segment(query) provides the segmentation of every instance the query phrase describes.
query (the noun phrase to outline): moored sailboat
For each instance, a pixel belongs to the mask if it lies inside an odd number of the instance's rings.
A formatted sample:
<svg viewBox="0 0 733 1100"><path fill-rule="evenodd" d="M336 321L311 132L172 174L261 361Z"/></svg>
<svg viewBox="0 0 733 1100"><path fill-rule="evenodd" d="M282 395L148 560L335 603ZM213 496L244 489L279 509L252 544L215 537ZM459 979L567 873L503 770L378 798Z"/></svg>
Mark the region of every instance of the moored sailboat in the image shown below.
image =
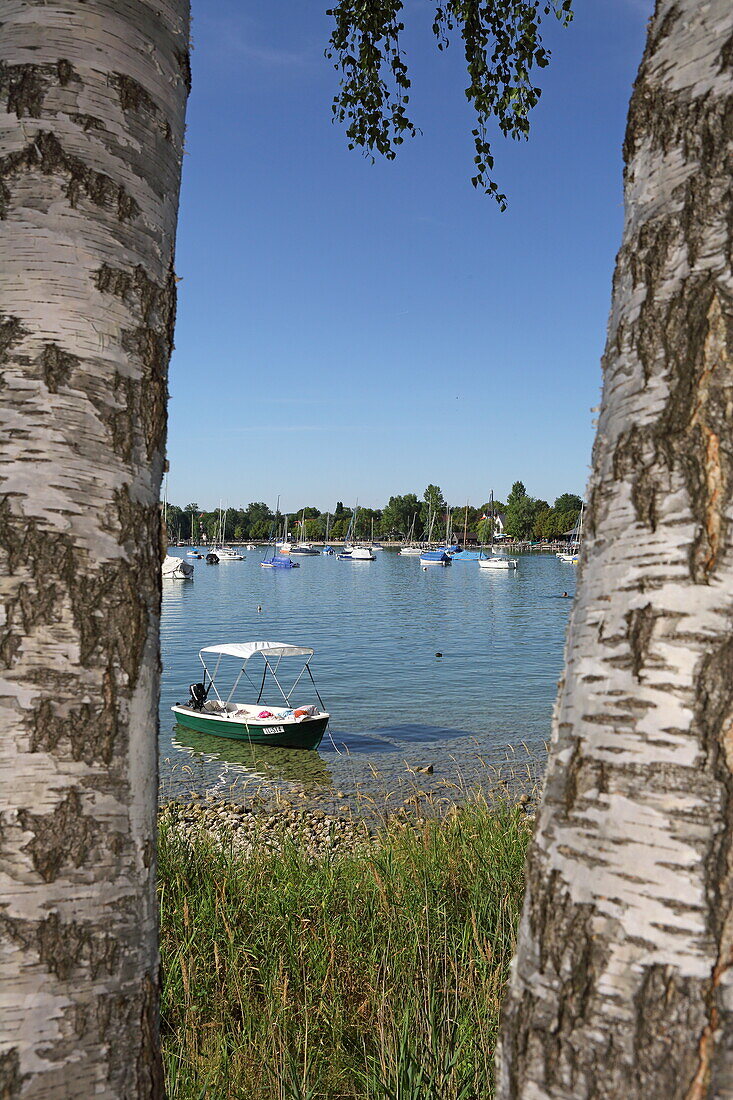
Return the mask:
<svg viewBox="0 0 733 1100"><path fill-rule="evenodd" d="M487 570L500 571L510 571L518 568L518 560L504 556L494 555L494 496L492 490L490 496L490 537L489 556L478 561L479 568Z"/></svg>
<svg viewBox="0 0 733 1100"><path fill-rule="evenodd" d="M339 560L359 561L359 562L376 560L375 556L370 547L355 544L356 522L358 511L358 502L352 514L343 549L338 555Z"/></svg>

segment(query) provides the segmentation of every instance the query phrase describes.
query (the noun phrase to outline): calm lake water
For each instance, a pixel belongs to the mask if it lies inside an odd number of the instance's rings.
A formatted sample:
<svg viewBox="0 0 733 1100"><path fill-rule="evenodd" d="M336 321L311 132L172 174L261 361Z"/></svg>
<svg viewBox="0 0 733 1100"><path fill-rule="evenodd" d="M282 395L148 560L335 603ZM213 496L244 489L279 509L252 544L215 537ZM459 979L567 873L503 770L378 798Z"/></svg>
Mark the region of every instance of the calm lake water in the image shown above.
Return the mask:
<svg viewBox="0 0 733 1100"><path fill-rule="evenodd" d="M474 561L423 570L418 559L383 550L372 563L353 563L325 556L300 558L300 569L280 572L260 568L263 551L244 551L247 560L210 566L196 559L193 582L164 582L162 625L163 667L160 744L162 797L181 796L192 790L243 799L256 790L283 788L330 797L388 791L403 794L405 782L435 791L475 785L509 767L536 773L543 765L571 600L559 598L563 591L574 593L575 569L550 555L519 556L519 569L506 573L481 570ZM315 652L311 667L321 694L333 718L318 753L248 746L178 728L169 707L187 699L189 683L202 679L198 651L207 644L271 639L313 646ZM433 764L434 774L415 777L413 769ZM236 697L244 702L248 694L243 680ZM294 702L312 701L306 689Z"/></svg>

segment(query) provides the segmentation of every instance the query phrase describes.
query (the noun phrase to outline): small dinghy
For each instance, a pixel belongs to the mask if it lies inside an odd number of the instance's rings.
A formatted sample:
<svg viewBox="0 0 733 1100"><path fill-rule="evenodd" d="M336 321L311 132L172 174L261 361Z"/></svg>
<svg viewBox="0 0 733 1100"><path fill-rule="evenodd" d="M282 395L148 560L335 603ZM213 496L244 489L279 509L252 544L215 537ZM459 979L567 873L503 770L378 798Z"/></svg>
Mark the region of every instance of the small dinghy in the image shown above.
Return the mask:
<svg viewBox="0 0 733 1100"><path fill-rule="evenodd" d="M177 704L171 707L179 725L202 732L232 739L291 748L315 749L320 744L330 717L319 694L309 666L314 653L313 648L277 642L254 641L209 646L200 651L199 658L204 670L203 681L190 685L188 704ZM223 657L235 658L241 667L226 698L222 698L217 680ZM292 707L291 701L306 673L320 706L310 704ZM300 658L300 670L291 684L280 667L283 659ZM243 675L251 686L254 702L235 702L234 697ZM276 689L283 702L276 706L264 702L266 695ZM207 665L215 657L216 661L212 673ZM212 690L215 698L208 698Z"/></svg>

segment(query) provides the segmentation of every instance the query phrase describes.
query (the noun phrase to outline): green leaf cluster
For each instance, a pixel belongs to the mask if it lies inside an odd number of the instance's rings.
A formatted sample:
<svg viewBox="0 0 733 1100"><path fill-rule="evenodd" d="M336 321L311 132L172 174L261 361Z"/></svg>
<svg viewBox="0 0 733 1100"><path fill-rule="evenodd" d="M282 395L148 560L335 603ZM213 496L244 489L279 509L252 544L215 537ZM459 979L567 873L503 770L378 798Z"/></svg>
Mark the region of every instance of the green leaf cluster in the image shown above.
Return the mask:
<svg viewBox="0 0 733 1100"><path fill-rule="evenodd" d="M432 26L440 51L446 48L454 31L462 41L468 79L464 94L475 109L473 186L494 197L503 211L508 201L492 177L494 158L487 132L493 119L502 135L517 140L529 137L529 116L542 94L533 77L533 70L548 66L551 54L541 39L541 19L552 14L565 26L572 20L572 0L449 0L436 6ZM342 77L332 108L334 120L345 125L350 148L361 147L373 160L375 152L391 160L406 136L413 136L419 131L407 114L411 82L399 38L404 29L402 0L342 0L326 13L335 21L326 54Z"/></svg>

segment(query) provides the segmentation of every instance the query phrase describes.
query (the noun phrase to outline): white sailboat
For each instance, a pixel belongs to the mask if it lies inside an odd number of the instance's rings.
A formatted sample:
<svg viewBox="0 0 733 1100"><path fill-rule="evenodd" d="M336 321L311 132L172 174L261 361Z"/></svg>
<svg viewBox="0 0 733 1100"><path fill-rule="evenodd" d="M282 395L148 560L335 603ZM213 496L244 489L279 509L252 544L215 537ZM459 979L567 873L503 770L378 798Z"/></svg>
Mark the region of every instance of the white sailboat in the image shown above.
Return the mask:
<svg viewBox="0 0 733 1100"><path fill-rule="evenodd" d="M451 558L444 547L431 548L432 537L435 515L433 514L431 505L429 505L429 518L427 538L427 544L420 553L420 561L425 567L429 564L447 566L452 564ZM446 531L446 535L448 532L448 522L447 520Z"/></svg>
<svg viewBox="0 0 733 1100"><path fill-rule="evenodd" d="M576 537L574 541L571 541L570 546L567 552L561 552L557 554L558 559L565 563L576 564L579 560L582 538L583 529L584 511L585 504L582 501L576 532Z"/></svg>
<svg viewBox="0 0 733 1100"><path fill-rule="evenodd" d="M422 552L422 548L414 543L414 531L417 514L414 512L408 536L408 544L404 546L400 549L399 554L403 556L419 556Z"/></svg>
<svg viewBox="0 0 733 1100"><path fill-rule="evenodd" d="M383 546L379 543L374 541L374 521L372 516L371 522L370 541L370 549L374 552L378 552L383 550Z"/></svg>
<svg viewBox="0 0 733 1100"><path fill-rule="evenodd" d="M276 538L275 541L275 547L278 553L285 555L289 555L292 548L292 544L289 538L287 530L288 522L287 515L284 516L282 537L277 531L279 524L279 504L280 496L278 495L276 504L275 523Z"/></svg>
<svg viewBox="0 0 733 1100"><path fill-rule="evenodd" d="M489 556L478 560L479 568L497 571L510 571L518 568L518 560L504 556L495 555L493 547L494 545L494 498L492 489L490 496L490 537Z"/></svg>
<svg viewBox="0 0 733 1100"><path fill-rule="evenodd" d="M300 540L291 549L292 555L311 556L319 556L319 551L310 545L304 538L305 530L305 525L304 508L298 525L300 528Z"/></svg>
<svg viewBox="0 0 733 1100"><path fill-rule="evenodd" d="M326 556L335 556L336 552L334 548L330 546L329 541L330 519L330 511L327 515L324 547L323 545L322 554Z"/></svg>
<svg viewBox="0 0 733 1100"><path fill-rule="evenodd" d="M358 512L358 502L354 509L342 552L338 556L339 560L362 561L372 561L376 560L375 556L370 547L355 544L356 520Z"/></svg>
<svg viewBox="0 0 733 1100"><path fill-rule="evenodd" d="M186 561L182 558L167 553L161 566L163 580L176 580L193 579L194 567L192 563ZM166 473L164 490L163 513L163 522L167 541L167 483L168 479Z"/></svg>
<svg viewBox="0 0 733 1100"><path fill-rule="evenodd" d="M228 513L228 507L222 510L222 505L220 500L219 513L219 521L217 535L217 541L215 545L209 548L218 558L220 562L245 560L245 556L231 548L224 545L224 539L226 523L226 517Z"/></svg>

